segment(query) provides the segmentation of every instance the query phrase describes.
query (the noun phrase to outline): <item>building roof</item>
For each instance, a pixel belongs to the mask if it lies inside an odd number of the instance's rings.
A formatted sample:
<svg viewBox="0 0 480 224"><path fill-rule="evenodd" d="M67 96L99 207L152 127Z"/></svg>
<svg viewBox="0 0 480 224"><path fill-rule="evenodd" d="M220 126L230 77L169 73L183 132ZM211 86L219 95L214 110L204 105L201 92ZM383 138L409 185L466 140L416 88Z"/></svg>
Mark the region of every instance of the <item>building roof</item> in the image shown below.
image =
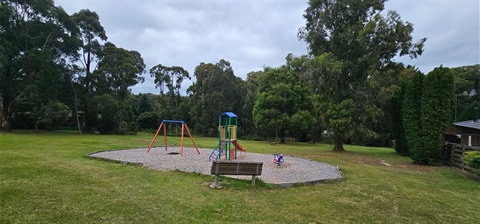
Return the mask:
<svg viewBox="0 0 480 224"><path fill-rule="evenodd" d="M467 120L469 121L464 121L453 123L454 126L464 127L469 128L476 129L480 130L480 120L475 120L477 121L471 120Z"/></svg>
<svg viewBox="0 0 480 224"><path fill-rule="evenodd" d="M232 112L225 112L220 115L222 116L227 116L232 118L236 118L238 116Z"/></svg>

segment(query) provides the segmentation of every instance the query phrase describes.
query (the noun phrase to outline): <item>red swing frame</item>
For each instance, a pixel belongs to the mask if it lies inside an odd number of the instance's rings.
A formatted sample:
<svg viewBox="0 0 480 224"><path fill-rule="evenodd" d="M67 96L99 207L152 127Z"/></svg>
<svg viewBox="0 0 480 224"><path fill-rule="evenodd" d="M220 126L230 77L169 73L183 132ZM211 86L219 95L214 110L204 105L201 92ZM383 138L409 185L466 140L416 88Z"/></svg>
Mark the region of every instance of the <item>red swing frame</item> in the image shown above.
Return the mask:
<svg viewBox="0 0 480 224"><path fill-rule="evenodd" d="M166 135L167 131L165 122L166 123L181 123L182 127L181 132L181 146L180 153L183 158L184 137L184 130L186 129L189 136L192 142L195 147L198 154L200 154L200 152L193 138L187 125L185 121L179 120L162 120L162 121L154 137L151 142L149 147L147 151L148 154L150 151L163 125L164 135L164 142L165 150L166 152L168 148L167 143L167 137Z"/></svg>

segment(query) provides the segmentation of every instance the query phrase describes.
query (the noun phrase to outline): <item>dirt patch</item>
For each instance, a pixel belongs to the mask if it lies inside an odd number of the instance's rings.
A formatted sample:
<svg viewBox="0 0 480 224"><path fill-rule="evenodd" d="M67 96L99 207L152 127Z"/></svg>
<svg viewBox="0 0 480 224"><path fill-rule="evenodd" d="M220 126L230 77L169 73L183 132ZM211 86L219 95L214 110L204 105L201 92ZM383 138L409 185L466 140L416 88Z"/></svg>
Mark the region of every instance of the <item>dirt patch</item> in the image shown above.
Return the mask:
<svg viewBox="0 0 480 224"><path fill-rule="evenodd" d="M389 167L393 166L391 164L386 162L385 160L381 160L379 163L385 166Z"/></svg>

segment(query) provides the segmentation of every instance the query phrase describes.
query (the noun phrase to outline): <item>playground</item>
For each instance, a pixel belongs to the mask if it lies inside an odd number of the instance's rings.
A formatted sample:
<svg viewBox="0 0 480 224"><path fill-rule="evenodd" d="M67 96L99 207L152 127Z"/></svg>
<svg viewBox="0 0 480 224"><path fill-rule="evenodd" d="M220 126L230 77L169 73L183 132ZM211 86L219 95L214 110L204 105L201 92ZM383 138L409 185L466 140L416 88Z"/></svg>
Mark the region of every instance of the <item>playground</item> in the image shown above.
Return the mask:
<svg viewBox="0 0 480 224"><path fill-rule="evenodd" d="M221 160L232 160L254 162L263 162L263 173L259 178L266 183L281 186L290 186L297 183L312 183L329 181L343 179L338 167L323 163L290 156L285 156L280 153L270 155L254 153L247 153L247 150L241 146L237 139L237 128L238 122L237 115L232 112L224 112L218 116L218 141L217 145L213 150L209 149L199 149L196 144L185 121L177 120L163 120L159 126L148 148L149 149L136 149L100 152L91 154L88 156L129 163L136 163L153 169L188 172L210 175L211 162ZM169 147L167 137L167 124L176 124L181 125L181 136L180 147ZM185 130L188 135L195 148L190 148L184 149L184 138ZM153 146L157 138L163 130L163 146L154 148ZM248 176L229 176L235 178L246 179L251 178Z"/></svg>
<svg viewBox="0 0 480 224"><path fill-rule="evenodd" d="M212 150L199 148L200 154L198 154L195 148L184 148L183 157L180 154L180 147L169 147L167 152L163 147L154 147L148 154L146 153L147 148L109 151L99 152L88 155L92 157L129 163L139 164L152 169L168 171L176 171L198 173L206 175L210 175L210 170L212 163L207 159ZM284 157L284 162L281 166L274 163L274 155L253 153L242 153L237 156L237 161L263 162L263 173L258 178L267 183L279 186L290 186L297 183L313 183L337 180L342 178L341 174L337 167L328 164L286 155ZM251 176L229 176L233 178L251 179Z"/></svg>

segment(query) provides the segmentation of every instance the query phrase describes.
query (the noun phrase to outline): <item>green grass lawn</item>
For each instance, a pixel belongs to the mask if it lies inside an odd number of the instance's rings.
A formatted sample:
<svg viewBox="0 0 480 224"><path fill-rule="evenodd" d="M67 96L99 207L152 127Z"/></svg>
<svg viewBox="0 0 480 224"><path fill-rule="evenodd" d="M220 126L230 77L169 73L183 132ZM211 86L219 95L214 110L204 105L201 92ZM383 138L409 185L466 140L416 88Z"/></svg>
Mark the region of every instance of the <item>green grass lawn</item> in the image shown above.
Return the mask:
<svg viewBox="0 0 480 224"><path fill-rule="evenodd" d="M252 152L271 154L279 152L337 165L345 175L344 180L322 184L283 188L260 184L254 187L247 181L234 180L222 178L224 189L210 189L207 185L214 181L214 177L188 173L155 171L139 166L121 164L88 158L83 155L96 151L148 147L153 134L141 133L137 135L125 136L81 135L72 132L41 132L18 131L11 133L0 133L0 223L228 223L461 223L477 223L480 209L480 183L450 168L439 166L430 167L414 165L409 158L398 156L393 149L346 146L347 153L332 153L330 145L316 144L291 143L273 146L266 142L240 141L243 147ZM214 148L217 143L215 138L195 138L196 142L200 148ZM178 138L169 137L169 142L179 144ZM186 145L191 146L190 140L186 138ZM156 145L163 144L160 137Z"/></svg>

